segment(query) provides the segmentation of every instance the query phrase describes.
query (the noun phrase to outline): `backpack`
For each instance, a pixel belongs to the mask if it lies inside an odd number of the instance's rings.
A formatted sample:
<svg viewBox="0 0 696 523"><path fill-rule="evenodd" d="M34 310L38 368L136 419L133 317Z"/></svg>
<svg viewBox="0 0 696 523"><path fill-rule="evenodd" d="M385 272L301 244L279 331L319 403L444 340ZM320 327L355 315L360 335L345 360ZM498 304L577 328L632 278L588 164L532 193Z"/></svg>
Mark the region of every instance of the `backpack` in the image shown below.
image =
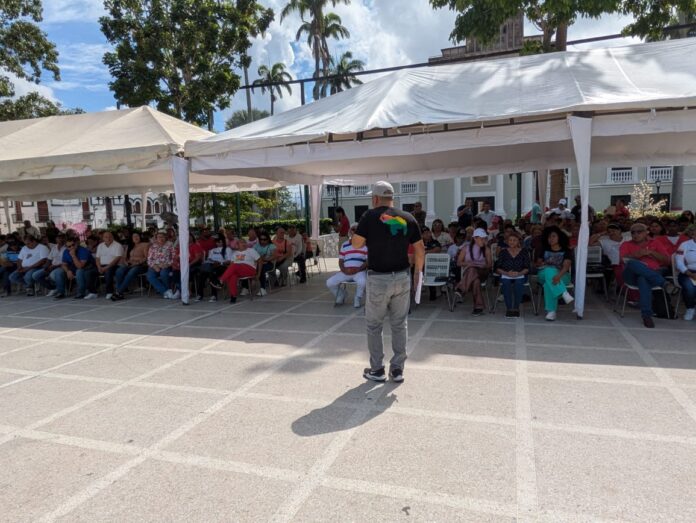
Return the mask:
<svg viewBox="0 0 696 523"><path fill-rule="evenodd" d="M675 312L674 308L671 303L670 297L667 295L667 305L665 302L663 291L657 290L653 291L652 300L652 307L654 315L659 318L668 319L675 319Z"/></svg>

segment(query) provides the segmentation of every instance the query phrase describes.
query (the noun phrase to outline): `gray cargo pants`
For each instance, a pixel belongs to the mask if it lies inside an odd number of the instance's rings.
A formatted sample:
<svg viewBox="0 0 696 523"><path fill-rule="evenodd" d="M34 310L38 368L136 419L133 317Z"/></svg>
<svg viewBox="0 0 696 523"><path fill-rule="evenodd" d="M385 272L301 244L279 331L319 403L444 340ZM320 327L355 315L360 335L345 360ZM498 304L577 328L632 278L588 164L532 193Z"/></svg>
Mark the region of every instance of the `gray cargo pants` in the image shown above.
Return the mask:
<svg viewBox="0 0 696 523"><path fill-rule="evenodd" d="M367 284L367 294L365 307L368 347L370 355L370 366L372 370L377 370L383 367L384 352L383 347L382 333L384 321L388 315L391 329L393 357L390 362L391 368L403 369L406 358L407 332L407 320L410 302L411 279L409 270L390 273L377 273L373 271L368 271Z"/></svg>

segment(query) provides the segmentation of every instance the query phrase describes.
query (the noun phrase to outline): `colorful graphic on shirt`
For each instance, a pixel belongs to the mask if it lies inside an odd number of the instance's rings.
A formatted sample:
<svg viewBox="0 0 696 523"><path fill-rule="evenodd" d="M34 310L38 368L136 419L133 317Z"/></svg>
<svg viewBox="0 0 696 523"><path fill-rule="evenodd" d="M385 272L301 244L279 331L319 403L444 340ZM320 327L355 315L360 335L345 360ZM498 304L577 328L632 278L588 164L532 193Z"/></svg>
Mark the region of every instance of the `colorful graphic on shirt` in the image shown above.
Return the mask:
<svg viewBox="0 0 696 523"><path fill-rule="evenodd" d="M407 235L408 228L407 223L405 219L399 216L391 216L385 213L380 216L380 221L384 224L388 226L392 235L395 236L401 231L405 235Z"/></svg>

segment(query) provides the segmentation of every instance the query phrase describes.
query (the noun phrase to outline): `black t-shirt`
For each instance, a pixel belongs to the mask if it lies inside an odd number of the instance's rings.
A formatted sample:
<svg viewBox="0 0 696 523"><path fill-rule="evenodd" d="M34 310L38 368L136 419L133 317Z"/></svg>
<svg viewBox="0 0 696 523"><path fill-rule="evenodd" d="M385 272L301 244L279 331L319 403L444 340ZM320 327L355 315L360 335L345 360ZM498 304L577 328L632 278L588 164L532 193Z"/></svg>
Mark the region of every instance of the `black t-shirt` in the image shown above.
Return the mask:
<svg viewBox="0 0 696 523"><path fill-rule="evenodd" d="M365 238L368 249L368 269L380 272L390 272L409 269L408 252L409 245L418 242L421 238L420 229L416 220L410 213L383 206L367 211L362 217L358 225L357 234Z"/></svg>
<svg viewBox="0 0 696 523"><path fill-rule="evenodd" d="M465 229L473 224L473 214L471 209L467 209L463 204L457 208L457 213L464 211L462 215L458 217L458 224L460 229Z"/></svg>

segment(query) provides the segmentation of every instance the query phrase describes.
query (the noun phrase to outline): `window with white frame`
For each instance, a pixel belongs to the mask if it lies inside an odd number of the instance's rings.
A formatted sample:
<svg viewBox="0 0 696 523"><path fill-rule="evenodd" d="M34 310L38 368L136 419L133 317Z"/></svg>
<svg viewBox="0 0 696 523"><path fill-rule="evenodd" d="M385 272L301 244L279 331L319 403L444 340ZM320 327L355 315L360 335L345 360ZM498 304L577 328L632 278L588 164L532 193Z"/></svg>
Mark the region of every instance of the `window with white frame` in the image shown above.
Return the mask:
<svg viewBox="0 0 696 523"><path fill-rule="evenodd" d="M418 182L403 182L405 183L401 183L401 193L404 194L410 194L417 193L418 191Z"/></svg>
<svg viewBox="0 0 696 523"><path fill-rule="evenodd" d="M353 187L353 194L356 196L365 196L369 190L369 186L367 185L357 185Z"/></svg>
<svg viewBox="0 0 696 523"><path fill-rule="evenodd" d="M671 182L673 174L673 166L652 166L648 168L647 179L648 183L654 183L658 181L663 182Z"/></svg>
<svg viewBox="0 0 696 523"><path fill-rule="evenodd" d="M636 171L634 167L612 167L607 169L607 184L631 184L636 182Z"/></svg>
<svg viewBox="0 0 696 523"><path fill-rule="evenodd" d="M490 177L488 176L473 176L470 180L470 185L473 186L489 186L490 184Z"/></svg>

